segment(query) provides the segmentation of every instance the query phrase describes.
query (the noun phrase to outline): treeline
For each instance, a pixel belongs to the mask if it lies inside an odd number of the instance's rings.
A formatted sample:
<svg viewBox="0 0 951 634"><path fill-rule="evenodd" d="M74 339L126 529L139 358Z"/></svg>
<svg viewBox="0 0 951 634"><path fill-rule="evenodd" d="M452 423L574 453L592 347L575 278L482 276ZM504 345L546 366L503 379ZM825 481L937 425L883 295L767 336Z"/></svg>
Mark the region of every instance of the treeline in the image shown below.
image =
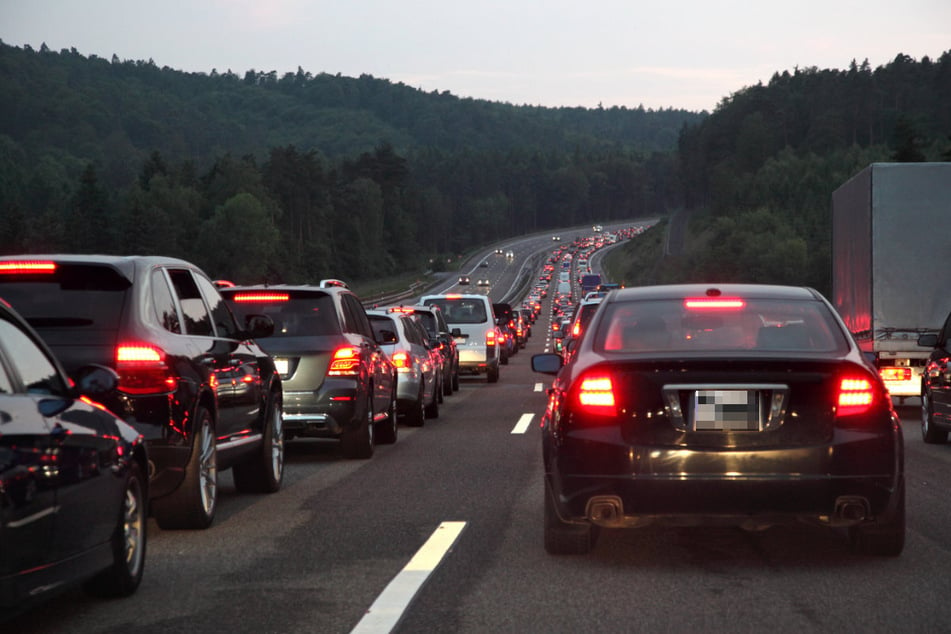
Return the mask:
<svg viewBox="0 0 951 634"><path fill-rule="evenodd" d="M526 232L663 211L678 196L672 151L683 126L707 115L680 110L541 108L458 98L446 93L429 93L366 75L357 78L305 73L184 73L147 62L87 57L75 52L0 46L0 210L5 220L0 242L3 252L74 251L151 252L175 255L199 262L215 274L243 280L307 281L329 276L358 280L442 265L474 245Z"/></svg>
<svg viewBox="0 0 951 634"><path fill-rule="evenodd" d="M625 256L631 264L621 274L632 284L683 281L750 281L810 285L827 294L831 292L831 193L871 161L949 161L951 152L951 51L937 59L916 61L904 54L873 70L866 61L843 70L802 69L775 74L767 85L749 86L723 100L709 118L682 131L677 152L684 211L672 217L671 222L688 224L683 247L665 255L655 243L652 266L644 266L644 253Z"/></svg>

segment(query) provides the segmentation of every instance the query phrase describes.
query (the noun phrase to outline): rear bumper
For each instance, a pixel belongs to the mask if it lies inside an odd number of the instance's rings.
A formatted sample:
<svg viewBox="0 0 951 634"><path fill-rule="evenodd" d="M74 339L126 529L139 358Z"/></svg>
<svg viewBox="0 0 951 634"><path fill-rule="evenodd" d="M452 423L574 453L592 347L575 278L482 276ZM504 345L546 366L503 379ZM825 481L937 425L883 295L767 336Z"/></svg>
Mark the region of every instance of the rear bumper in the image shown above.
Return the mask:
<svg viewBox="0 0 951 634"><path fill-rule="evenodd" d="M351 381L338 381L341 385L327 386L317 391L283 391L283 414L285 434L290 437L299 436L321 438L337 438L346 429L361 422L366 400L365 396L361 395L355 382Z"/></svg>

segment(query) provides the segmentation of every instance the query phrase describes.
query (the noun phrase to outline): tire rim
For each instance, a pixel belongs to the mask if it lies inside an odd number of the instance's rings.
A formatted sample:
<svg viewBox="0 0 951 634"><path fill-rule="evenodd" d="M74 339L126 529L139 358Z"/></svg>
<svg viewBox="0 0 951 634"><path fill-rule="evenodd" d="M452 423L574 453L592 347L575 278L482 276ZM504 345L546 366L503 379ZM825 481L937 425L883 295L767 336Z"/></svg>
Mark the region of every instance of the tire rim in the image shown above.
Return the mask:
<svg viewBox="0 0 951 634"><path fill-rule="evenodd" d="M271 446L272 468L272 474L275 480L280 480L282 476L284 457L283 415L280 408L274 406L271 424Z"/></svg>
<svg viewBox="0 0 951 634"><path fill-rule="evenodd" d="M206 515L210 515L216 503L217 472L215 448L215 439L206 421L202 426L201 435L199 476L200 480L200 491L202 507Z"/></svg>
<svg viewBox="0 0 951 634"><path fill-rule="evenodd" d="M368 448L372 449L374 445L374 430L375 432L374 417L372 403L372 397L368 399L367 408L367 434Z"/></svg>
<svg viewBox="0 0 951 634"><path fill-rule="evenodd" d="M144 521L141 502L141 488L137 479L133 478L126 492L124 503L123 520L123 534L125 550L125 561L130 575L136 576L142 564L143 552Z"/></svg>

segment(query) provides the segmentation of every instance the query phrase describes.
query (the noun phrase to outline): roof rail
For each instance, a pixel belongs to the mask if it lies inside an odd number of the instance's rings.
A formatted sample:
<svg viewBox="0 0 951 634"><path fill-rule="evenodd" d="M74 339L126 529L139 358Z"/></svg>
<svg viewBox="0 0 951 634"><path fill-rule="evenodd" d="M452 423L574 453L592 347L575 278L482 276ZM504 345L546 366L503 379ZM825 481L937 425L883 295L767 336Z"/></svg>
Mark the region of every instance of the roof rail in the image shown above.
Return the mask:
<svg viewBox="0 0 951 634"><path fill-rule="evenodd" d="M321 280L319 285L321 288L336 287L340 287L349 289L349 287L344 281L337 279L325 279Z"/></svg>

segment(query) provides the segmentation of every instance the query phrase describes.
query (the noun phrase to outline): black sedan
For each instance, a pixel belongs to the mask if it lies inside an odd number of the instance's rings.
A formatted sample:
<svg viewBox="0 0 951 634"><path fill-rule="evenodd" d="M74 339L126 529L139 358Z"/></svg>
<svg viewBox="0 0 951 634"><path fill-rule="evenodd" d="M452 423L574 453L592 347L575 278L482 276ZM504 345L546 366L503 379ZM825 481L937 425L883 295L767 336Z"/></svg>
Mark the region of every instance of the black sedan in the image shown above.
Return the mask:
<svg viewBox="0 0 951 634"><path fill-rule="evenodd" d="M77 582L85 582L87 591L104 596L124 596L134 593L142 578L145 563L148 474L146 449L138 432L95 402L116 389L119 379L114 370L101 366L87 366L74 373L75 387L37 334L4 301L0 299L0 622L61 588Z"/></svg>
<svg viewBox="0 0 951 634"><path fill-rule="evenodd" d="M556 375L542 423L545 474L544 539L548 553L585 553L593 547L600 528L633 528L655 523L670 525L733 525L751 530L804 521L846 530L857 552L896 556L903 550L905 527L905 491L902 429L886 390L874 367L867 361L827 300L810 288L734 284L717 286L677 285L621 289L606 297L566 366L558 354L534 355L533 370Z"/></svg>

